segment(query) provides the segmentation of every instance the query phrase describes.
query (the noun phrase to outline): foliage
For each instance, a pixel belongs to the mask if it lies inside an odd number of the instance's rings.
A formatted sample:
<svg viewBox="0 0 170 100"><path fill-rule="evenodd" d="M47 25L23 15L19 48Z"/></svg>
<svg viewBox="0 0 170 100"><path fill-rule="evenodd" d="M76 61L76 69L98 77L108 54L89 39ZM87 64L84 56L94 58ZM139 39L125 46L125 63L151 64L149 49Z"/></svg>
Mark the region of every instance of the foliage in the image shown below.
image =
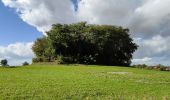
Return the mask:
<svg viewBox="0 0 170 100"><path fill-rule="evenodd" d="M1 59L1 65L4 66L8 66L8 62L7 59L3 59L2 61Z"/></svg>
<svg viewBox="0 0 170 100"><path fill-rule="evenodd" d="M133 67L138 68L142 68L140 69L145 68L149 67L145 64L140 64L136 65L133 65Z"/></svg>
<svg viewBox="0 0 170 100"><path fill-rule="evenodd" d="M42 38L38 38L35 42L32 48L32 49L37 57L38 58L33 58L33 62L43 62L43 61L47 62L54 61L55 56L54 58L54 56L55 50L51 47L50 42L46 39L48 38L44 37Z"/></svg>
<svg viewBox="0 0 170 100"><path fill-rule="evenodd" d="M63 56L61 55L59 56L57 56L57 61L56 59L57 64L64 64L65 62L63 60Z"/></svg>
<svg viewBox="0 0 170 100"><path fill-rule="evenodd" d="M140 64L136 65L131 66L133 67L143 69L155 70L164 71L170 71L170 67L159 64L155 66L149 66L145 64Z"/></svg>
<svg viewBox="0 0 170 100"><path fill-rule="evenodd" d="M25 62L21 65L26 66L30 65L29 64L28 62Z"/></svg>
<svg viewBox="0 0 170 100"><path fill-rule="evenodd" d="M162 71L166 71L166 67L164 65L158 64L160 65L156 65L154 68L154 69Z"/></svg>
<svg viewBox="0 0 170 100"><path fill-rule="evenodd" d="M33 58L32 61L34 63L43 62L43 58L39 57L35 58Z"/></svg>
<svg viewBox="0 0 170 100"><path fill-rule="evenodd" d="M35 42L32 48L34 52L37 57L41 57L45 56L45 51L47 47L48 47L46 38L44 37L42 38L38 38Z"/></svg>
<svg viewBox="0 0 170 100"><path fill-rule="evenodd" d="M134 43L132 38L130 38L129 31L128 29L123 29L122 27L118 27L109 25L89 25L85 23L87 22L80 22L82 23L70 24L63 24L65 25L59 24L54 24L51 30L47 32L47 37L44 37L39 39L34 43L33 48L32 48L38 59L39 58L49 58L49 61L53 61L61 55L63 56L63 62L65 63L69 63L90 64L111 65L119 65L123 66L124 65L129 66L131 63L132 56L138 46Z"/></svg>

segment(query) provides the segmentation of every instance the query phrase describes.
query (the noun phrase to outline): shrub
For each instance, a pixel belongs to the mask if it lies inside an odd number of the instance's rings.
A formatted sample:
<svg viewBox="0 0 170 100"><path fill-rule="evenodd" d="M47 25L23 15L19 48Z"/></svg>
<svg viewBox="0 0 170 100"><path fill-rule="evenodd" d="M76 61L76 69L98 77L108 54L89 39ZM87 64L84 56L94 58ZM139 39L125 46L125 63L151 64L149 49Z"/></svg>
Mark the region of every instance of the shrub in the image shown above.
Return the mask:
<svg viewBox="0 0 170 100"><path fill-rule="evenodd" d="M33 58L32 61L33 63L37 63L38 61L38 59L37 58Z"/></svg>
<svg viewBox="0 0 170 100"><path fill-rule="evenodd" d="M147 67L146 68L146 69L151 70L155 69L154 68L153 66L149 66Z"/></svg>
<svg viewBox="0 0 170 100"><path fill-rule="evenodd" d="M32 61L34 63L43 62L43 58L39 57L40 58L33 58Z"/></svg>
<svg viewBox="0 0 170 100"><path fill-rule="evenodd" d="M73 58L74 57L65 57L61 55L60 54L57 58L56 62L59 64L71 64L76 62L78 60Z"/></svg>
<svg viewBox="0 0 170 100"><path fill-rule="evenodd" d="M155 65L154 69L162 71L166 71L166 67L163 65L160 64L156 66Z"/></svg>
<svg viewBox="0 0 170 100"><path fill-rule="evenodd" d="M140 64L138 65L134 65L131 67L137 68L146 69L153 70L166 71L170 71L170 67L166 67L166 66L160 64L155 66L148 66L145 64Z"/></svg>
<svg viewBox="0 0 170 100"><path fill-rule="evenodd" d="M92 64L96 63L96 58L91 55L87 56L85 56L83 57L85 65L86 64Z"/></svg>
<svg viewBox="0 0 170 100"><path fill-rule="evenodd" d="M147 68L150 67L145 64L139 64L137 65L133 65L133 67L138 68L145 69L143 68Z"/></svg>
<svg viewBox="0 0 170 100"><path fill-rule="evenodd" d="M57 61L57 64L64 64L63 57L64 56L60 55L57 57L56 63Z"/></svg>
<svg viewBox="0 0 170 100"><path fill-rule="evenodd" d="M50 62L50 59L48 58L42 58L42 62Z"/></svg>

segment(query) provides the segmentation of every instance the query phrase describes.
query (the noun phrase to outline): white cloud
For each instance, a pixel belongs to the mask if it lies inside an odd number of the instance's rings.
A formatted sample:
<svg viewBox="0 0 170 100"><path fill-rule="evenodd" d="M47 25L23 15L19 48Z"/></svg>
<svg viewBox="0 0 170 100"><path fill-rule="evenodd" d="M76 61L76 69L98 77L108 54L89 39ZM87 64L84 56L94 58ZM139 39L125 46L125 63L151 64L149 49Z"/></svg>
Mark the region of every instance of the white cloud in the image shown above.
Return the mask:
<svg viewBox="0 0 170 100"><path fill-rule="evenodd" d="M170 61L170 51L169 53L170 49L170 36L164 37L161 36L161 35L157 35L155 36L150 39L151 38L147 39L137 39L136 41L139 45L140 46L138 50L135 52L134 57L133 63L141 63L139 64L145 63L150 65L157 64L163 64L170 65L169 63ZM146 60L146 58L153 58L149 60L150 61L144 61L144 59Z"/></svg>
<svg viewBox="0 0 170 100"><path fill-rule="evenodd" d="M32 42L30 43L19 43L11 44L7 46L0 46L0 60L5 59L7 59L8 60L10 65L19 65L26 61L30 63L31 63L31 59L35 56L34 55L31 49L33 44Z"/></svg>
<svg viewBox="0 0 170 100"><path fill-rule="evenodd" d="M139 40L137 41L138 45L140 45L139 49L136 51L135 56L135 57L139 57L139 58L143 57L147 57L150 56L148 57L159 56L166 56L170 55L169 51L170 49L170 43L169 45L170 41L170 36L166 37L163 37L159 35L157 35L155 36L150 39L145 39Z"/></svg>
<svg viewBox="0 0 170 100"><path fill-rule="evenodd" d="M160 23L163 17L164 18L170 19L170 18L167 17L170 16L170 9L167 8L169 8L170 0L148 0L145 4L140 7L139 6L136 10L136 12L142 14L146 17L150 19L155 21L155 23Z"/></svg>
<svg viewBox="0 0 170 100"><path fill-rule="evenodd" d="M141 4L143 0L137 0L139 1L133 0L110 0L104 1L106 0L81 0L79 4L79 8L77 14L79 21L84 20L90 23L101 24L124 25L124 26L127 25L133 15L135 9Z"/></svg>
<svg viewBox="0 0 170 100"><path fill-rule="evenodd" d="M151 61L152 59L153 58L143 57L145 58L138 59L134 59L131 61L135 64L145 64Z"/></svg>
<svg viewBox="0 0 170 100"><path fill-rule="evenodd" d="M164 35L164 36L169 35L170 19L170 9L167 8L169 8L170 0L146 0L145 3L137 8L132 16L132 21L130 21L129 26L131 29L135 34L137 37L137 35L142 36L146 38L154 36L155 34L159 34ZM136 34L137 33L139 34Z"/></svg>
<svg viewBox="0 0 170 100"><path fill-rule="evenodd" d="M74 8L72 2L69 0L34 0L2 0L3 3L7 6L11 8L15 8L17 11L22 20L31 25L35 27L40 31L44 33L46 31L50 29L52 24L59 23L71 23L75 21L74 14Z"/></svg>
<svg viewBox="0 0 170 100"><path fill-rule="evenodd" d="M169 8L170 0L122 0L106 0L108 1L102 0L81 0L79 4L79 8L77 14L78 19L81 21L83 20L88 22L91 23L99 24L103 24L120 25L125 27L129 27L131 30L132 35L135 37L139 36L140 37L150 38L156 34L169 35L170 19L170 9L167 8Z"/></svg>
<svg viewBox="0 0 170 100"><path fill-rule="evenodd" d="M74 9L71 0L1 0L5 5L11 8L15 8L22 20L31 25L37 28L39 31L44 32L50 29L51 25L55 23L70 23L80 21L86 21L93 24L104 24L119 25L130 28L132 36L139 45L140 46L139 50L135 54L134 59L138 59L136 61L140 61L146 62L146 58L151 58L150 63L160 62L165 63L169 61L170 53L169 54L170 46L169 44L170 40L170 10L169 8L170 0L79 0L77 12Z"/></svg>
<svg viewBox="0 0 170 100"><path fill-rule="evenodd" d="M165 57L153 57L151 58L147 57L143 57L145 58L135 59L132 60L133 64L143 64L152 65L150 66L154 65L163 64L167 66L169 66L169 62L170 60Z"/></svg>

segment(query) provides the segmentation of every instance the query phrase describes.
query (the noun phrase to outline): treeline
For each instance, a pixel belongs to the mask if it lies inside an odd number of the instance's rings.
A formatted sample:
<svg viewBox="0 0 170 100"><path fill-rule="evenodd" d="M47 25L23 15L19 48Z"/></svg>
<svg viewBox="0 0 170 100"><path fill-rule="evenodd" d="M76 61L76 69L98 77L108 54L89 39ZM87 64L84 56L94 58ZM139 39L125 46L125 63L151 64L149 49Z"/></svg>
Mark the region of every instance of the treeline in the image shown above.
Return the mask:
<svg viewBox="0 0 170 100"><path fill-rule="evenodd" d="M12 66L8 65L8 60L6 59L2 59L0 62L0 66L4 67L8 67L12 68L16 66ZM28 62L24 62L23 64L22 62L22 66L28 66L30 64Z"/></svg>
<svg viewBox="0 0 170 100"><path fill-rule="evenodd" d="M47 32L47 36L37 39L34 44L32 48L32 49L36 56L37 57L32 59L34 63L39 62L52 62L56 61L59 63L63 63L63 64L67 63L88 64L110 65L129 66L134 53L138 46L133 42L133 40L128 33L129 33L129 29L125 29L121 27L119 27L108 25L90 25L85 23L87 22L80 22L82 23L68 24L57 24L53 25L51 30Z"/></svg>
<svg viewBox="0 0 170 100"><path fill-rule="evenodd" d="M165 66L161 64L155 65L156 66L151 66L144 64L137 64L139 65L135 65L131 66L134 68L147 69L152 70L165 71L170 71L170 66Z"/></svg>

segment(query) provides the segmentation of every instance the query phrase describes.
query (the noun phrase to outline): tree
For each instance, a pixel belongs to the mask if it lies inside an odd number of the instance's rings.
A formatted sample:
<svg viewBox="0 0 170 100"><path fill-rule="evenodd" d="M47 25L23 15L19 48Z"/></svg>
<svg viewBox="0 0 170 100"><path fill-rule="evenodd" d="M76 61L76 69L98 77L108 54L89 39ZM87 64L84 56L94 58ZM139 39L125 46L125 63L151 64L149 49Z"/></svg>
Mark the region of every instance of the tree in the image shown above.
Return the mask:
<svg viewBox="0 0 170 100"><path fill-rule="evenodd" d="M32 49L37 57L44 57L45 55L45 51L48 46L47 42L47 38L45 37L41 38L39 38L37 39L32 47Z"/></svg>
<svg viewBox="0 0 170 100"><path fill-rule="evenodd" d="M25 62L21 65L26 66L30 65L29 64L28 62Z"/></svg>
<svg viewBox="0 0 170 100"><path fill-rule="evenodd" d="M89 25L85 22L80 22L82 23L70 24L54 24L51 30L47 32L47 36L44 40L44 38L38 39L35 43L33 47L33 50L37 56L38 57L42 56L46 58L50 58L57 57L55 58L62 56L62 59L67 63L91 64L112 65L120 65L125 66L123 65L129 66L134 53L138 46L134 43L133 44L133 40L128 33L129 33L129 29L123 29L125 28L109 25Z"/></svg>
<svg viewBox="0 0 170 100"><path fill-rule="evenodd" d="M4 66L8 66L8 62L7 59L3 59L2 61L1 59L1 65Z"/></svg>
<svg viewBox="0 0 170 100"><path fill-rule="evenodd" d="M54 58L55 49L53 49L53 48L50 44L50 40L49 42L48 38L44 37L42 38L38 38L35 42L32 48L33 51L37 57L37 59L34 58L33 62L38 59L38 61L41 61L39 62L44 61L49 61L47 62L53 61L55 57Z"/></svg>

